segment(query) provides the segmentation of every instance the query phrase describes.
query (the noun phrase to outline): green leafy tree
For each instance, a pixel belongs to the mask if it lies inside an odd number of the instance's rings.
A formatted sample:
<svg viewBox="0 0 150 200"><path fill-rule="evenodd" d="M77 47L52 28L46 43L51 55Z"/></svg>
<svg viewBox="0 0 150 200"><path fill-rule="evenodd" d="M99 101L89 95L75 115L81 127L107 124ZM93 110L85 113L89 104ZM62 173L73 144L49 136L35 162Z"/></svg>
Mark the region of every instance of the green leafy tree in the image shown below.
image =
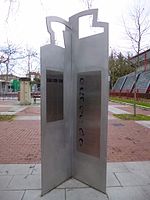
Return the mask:
<svg viewBox="0 0 150 200"><path fill-rule="evenodd" d="M109 59L109 64L110 80L111 80L110 83L111 83L110 85L111 89L119 77L121 77L130 73L134 71L133 67L131 67L131 66L128 62L128 58L124 57L121 52L117 54L116 52L112 51L110 56Z"/></svg>

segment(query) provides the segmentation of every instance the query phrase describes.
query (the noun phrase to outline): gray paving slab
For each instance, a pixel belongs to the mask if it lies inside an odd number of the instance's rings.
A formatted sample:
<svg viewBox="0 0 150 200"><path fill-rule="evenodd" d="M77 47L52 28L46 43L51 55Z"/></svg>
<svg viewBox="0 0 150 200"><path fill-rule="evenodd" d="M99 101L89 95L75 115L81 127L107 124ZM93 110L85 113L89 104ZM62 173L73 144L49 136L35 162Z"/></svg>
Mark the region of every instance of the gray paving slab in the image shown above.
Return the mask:
<svg viewBox="0 0 150 200"><path fill-rule="evenodd" d="M128 169L129 170L134 170L132 171L136 170L134 171L139 170L146 170L150 169L150 161L137 161L135 162L123 162L123 163Z"/></svg>
<svg viewBox="0 0 150 200"><path fill-rule="evenodd" d="M150 185L146 185L148 186L143 186L141 187L144 192L149 198L150 200Z"/></svg>
<svg viewBox="0 0 150 200"><path fill-rule="evenodd" d="M88 188L89 186L75 179L69 179L69 180L65 182L59 186L57 187L60 188Z"/></svg>
<svg viewBox="0 0 150 200"><path fill-rule="evenodd" d="M32 173L30 174L37 175L37 174L41 175L41 164L36 164L34 168L32 169Z"/></svg>
<svg viewBox="0 0 150 200"><path fill-rule="evenodd" d="M0 200L22 200L22 199L24 192L25 191L0 191Z"/></svg>
<svg viewBox="0 0 150 200"><path fill-rule="evenodd" d="M5 176L0 176L0 190L2 190L6 189L8 185L11 181L13 177L14 176L10 176L6 175L8 176L3 175Z"/></svg>
<svg viewBox="0 0 150 200"><path fill-rule="evenodd" d="M113 106L114 108L119 107L124 107L122 108L126 107L129 107L129 105L127 105L123 104L125 105L119 104L114 105L116 104L112 105L108 105L110 106Z"/></svg>
<svg viewBox="0 0 150 200"><path fill-rule="evenodd" d="M144 161L140 162L140 161L138 162L125 162L124 164L128 169L129 171L135 173L142 174L146 176L149 176L150 178L150 161Z"/></svg>
<svg viewBox="0 0 150 200"><path fill-rule="evenodd" d="M10 108L9 111L10 112L16 112L14 113L20 112L27 108L27 106L14 106Z"/></svg>
<svg viewBox="0 0 150 200"><path fill-rule="evenodd" d="M108 200L107 195L104 194L98 191L91 188L81 188L79 189L67 189L66 192L66 200Z"/></svg>
<svg viewBox="0 0 150 200"><path fill-rule="evenodd" d="M10 108L7 112L0 112L1 115L15 115L17 113L22 111L28 107L26 106L13 106L12 108L12 104ZM6 105L5 107L7 107Z"/></svg>
<svg viewBox="0 0 150 200"><path fill-rule="evenodd" d="M52 191L45 196L41 197L40 185L41 181L40 182L41 164L35 164L32 165L28 164L14 164L8 165L2 164L0 167L0 171L2 172L0 176L0 200L15 200L62 200L106 200L107 196L74 179L71 179L65 182L56 189ZM142 162L132 162L108 163L107 168L107 192L109 196L109 200L150 200L150 178L149 174L150 168L150 161L146 161ZM5 172L8 171L8 173Z"/></svg>
<svg viewBox="0 0 150 200"><path fill-rule="evenodd" d="M16 115L15 120L40 120L40 116L17 116Z"/></svg>
<svg viewBox="0 0 150 200"><path fill-rule="evenodd" d="M8 175L6 174L11 175L24 175L31 174L33 169L35 165L36 164L3 164L1 168L0 169L0 175Z"/></svg>
<svg viewBox="0 0 150 200"><path fill-rule="evenodd" d="M3 168L4 164L0 164L0 170Z"/></svg>
<svg viewBox="0 0 150 200"><path fill-rule="evenodd" d="M150 121L135 121L136 123L141 125L145 127L150 129ZM149 131L149 133L150 133L150 132Z"/></svg>
<svg viewBox="0 0 150 200"><path fill-rule="evenodd" d="M118 180L115 175L115 173L109 172L107 172L107 187L112 187L121 186L120 182Z"/></svg>
<svg viewBox="0 0 150 200"><path fill-rule="evenodd" d="M147 196L146 193L139 187L114 187L112 188L107 188L107 193L109 197L109 200L149 200L148 194Z"/></svg>
<svg viewBox="0 0 150 200"><path fill-rule="evenodd" d="M135 173L131 172L125 172L123 173L115 173L122 186L142 186L150 184L150 178L143 174L144 173L133 172Z"/></svg>
<svg viewBox="0 0 150 200"><path fill-rule="evenodd" d="M109 105L108 110L110 112L116 114L130 114L130 112L125 111L115 107L113 105Z"/></svg>
<svg viewBox="0 0 150 200"><path fill-rule="evenodd" d="M24 196L22 200L66 200L65 197L65 190L63 189L56 189L52 191L42 197L41 196L41 191L39 190L28 190L26 191Z"/></svg>
<svg viewBox="0 0 150 200"><path fill-rule="evenodd" d="M125 164L121 162L113 162L115 163L110 162L112 163L107 163L107 170L108 174L110 172L129 172L129 170Z"/></svg>
<svg viewBox="0 0 150 200"><path fill-rule="evenodd" d="M39 175L17 175L15 176L14 176L7 188L10 190L16 190L31 189L41 189L41 179Z"/></svg>
<svg viewBox="0 0 150 200"><path fill-rule="evenodd" d="M0 115L15 115L17 113L15 112L0 112Z"/></svg>

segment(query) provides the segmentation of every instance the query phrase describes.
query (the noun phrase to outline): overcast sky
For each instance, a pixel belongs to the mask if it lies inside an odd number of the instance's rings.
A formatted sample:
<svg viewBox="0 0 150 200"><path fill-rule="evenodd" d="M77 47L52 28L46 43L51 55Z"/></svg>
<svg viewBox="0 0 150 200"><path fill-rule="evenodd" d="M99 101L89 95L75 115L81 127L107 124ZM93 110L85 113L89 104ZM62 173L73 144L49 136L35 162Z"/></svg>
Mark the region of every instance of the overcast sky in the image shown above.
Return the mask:
<svg viewBox="0 0 150 200"><path fill-rule="evenodd" d="M11 11L7 24L6 21L8 7L7 0L0 0L0 39L1 44L5 42L7 38L14 43L20 44L23 46L33 47L39 49L40 46L45 44L49 39L49 35L46 28L45 18L46 16L55 15L63 18L67 20L70 16L85 9L85 7L81 0L16 0L13 6L13 11ZM129 44L126 39L125 34L122 18L123 15L125 19L128 15L128 11L133 5L133 0L93 0L93 8L99 8L99 21L109 22L109 31L110 29L109 38L109 49L115 49L123 51L130 51ZM148 0L142 0L148 3L145 3L145 8L148 9L150 4Z"/></svg>

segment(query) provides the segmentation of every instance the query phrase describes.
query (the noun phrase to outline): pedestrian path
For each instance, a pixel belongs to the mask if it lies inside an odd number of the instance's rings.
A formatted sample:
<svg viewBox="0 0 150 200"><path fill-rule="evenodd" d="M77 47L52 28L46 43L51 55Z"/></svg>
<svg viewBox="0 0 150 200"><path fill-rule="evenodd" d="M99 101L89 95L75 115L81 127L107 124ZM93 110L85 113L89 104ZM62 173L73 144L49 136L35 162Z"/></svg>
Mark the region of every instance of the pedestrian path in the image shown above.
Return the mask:
<svg viewBox="0 0 150 200"><path fill-rule="evenodd" d="M42 197L40 196L41 192L41 164L4 164L0 165L0 200L79 200L108 200L107 196L111 200L150 200L150 161L145 161L143 162L124 162L108 163L107 168L107 195L106 195L95 190L90 187L89 186L74 179L71 179L62 184L44 196Z"/></svg>
<svg viewBox="0 0 150 200"><path fill-rule="evenodd" d="M118 106L116 105L109 105L108 110L110 112L114 114L131 114L131 112L126 111L119 108L116 107L125 107L122 105L123 106L119 105ZM150 121L135 121L135 123L139 124L147 128L150 128Z"/></svg>
<svg viewBox="0 0 150 200"><path fill-rule="evenodd" d="M115 104L115 106L111 105L109 105L108 110L108 111L113 113L116 114L131 114L129 112L122 110L118 108L117 109Z"/></svg>
<svg viewBox="0 0 150 200"><path fill-rule="evenodd" d="M17 113L22 111L27 108L27 106L23 106L17 105L19 106L5 105L0 105L0 107L3 107L8 108L8 111L4 112L0 112L0 115L15 115Z"/></svg>
<svg viewBox="0 0 150 200"><path fill-rule="evenodd" d="M28 121L29 119L29 121L32 120L40 120L42 118L38 115L34 115L36 116L17 116L16 115L15 120L24 120Z"/></svg>
<svg viewBox="0 0 150 200"><path fill-rule="evenodd" d="M150 128L150 121L135 121L136 123L148 128Z"/></svg>

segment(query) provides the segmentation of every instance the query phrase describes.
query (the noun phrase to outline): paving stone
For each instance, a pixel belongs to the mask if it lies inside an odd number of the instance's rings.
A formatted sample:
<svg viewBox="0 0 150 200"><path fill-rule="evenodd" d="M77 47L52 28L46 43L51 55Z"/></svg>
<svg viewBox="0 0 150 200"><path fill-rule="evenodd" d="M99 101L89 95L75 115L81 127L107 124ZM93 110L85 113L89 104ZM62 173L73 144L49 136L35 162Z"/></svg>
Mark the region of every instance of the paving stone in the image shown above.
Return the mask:
<svg viewBox="0 0 150 200"><path fill-rule="evenodd" d="M4 166L4 164L0 164L0 171Z"/></svg>
<svg viewBox="0 0 150 200"><path fill-rule="evenodd" d="M60 188L84 188L87 187L85 188L89 187L89 186L75 179L70 179L68 180L59 186L57 187Z"/></svg>
<svg viewBox="0 0 150 200"><path fill-rule="evenodd" d="M41 183L40 176L38 175L26 175L28 176L22 175L18 175L14 176L14 177L8 186L8 189L14 190L27 189L41 189Z"/></svg>
<svg viewBox="0 0 150 200"><path fill-rule="evenodd" d="M115 106L110 105L108 108L108 111L113 113L116 114L129 114L129 112L122 110L118 108L113 107Z"/></svg>
<svg viewBox="0 0 150 200"><path fill-rule="evenodd" d="M22 199L24 192L25 191L0 191L0 200L22 200Z"/></svg>
<svg viewBox="0 0 150 200"><path fill-rule="evenodd" d="M114 173L110 172L108 172L107 175L107 187L112 187L121 186Z"/></svg>
<svg viewBox="0 0 150 200"><path fill-rule="evenodd" d="M108 174L110 172L129 172L128 168L127 167L124 163L119 162L115 163L117 162L112 163L111 161L111 163L107 163L107 170Z"/></svg>
<svg viewBox="0 0 150 200"><path fill-rule="evenodd" d="M140 187L112 187L114 188L109 188L107 189L107 193L109 197L109 200L149 200L148 196L144 193Z"/></svg>
<svg viewBox="0 0 150 200"><path fill-rule="evenodd" d="M79 189L67 189L66 192L66 200L108 200L107 195L104 194L98 191L91 188L81 188Z"/></svg>
<svg viewBox="0 0 150 200"><path fill-rule="evenodd" d="M31 165L33 164L3 164L1 169L0 170L0 175L7 175L5 174L12 175L24 175L31 174L32 171L35 165L36 164Z"/></svg>
<svg viewBox="0 0 150 200"><path fill-rule="evenodd" d="M37 175L41 175L41 164L36 164L34 168L32 169L32 173L30 174Z"/></svg>
<svg viewBox="0 0 150 200"><path fill-rule="evenodd" d="M141 186L150 184L150 178L149 178L143 174L141 173L142 174L138 173L134 173L128 172L129 173L123 172L125 173L115 173L120 182L122 186Z"/></svg>
<svg viewBox="0 0 150 200"><path fill-rule="evenodd" d="M125 162L124 164L128 169L130 172L133 172L141 174L141 173L145 175L150 177L150 161L145 161L139 162L141 161L137 162Z"/></svg>
<svg viewBox="0 0 150 200"><path fill-rule="evenodd" d="M17 116L16 115L15 120L40 120L40 116Z"/></svg>
<svg viewBox="0 0 150 200"><path fill-rule="evenodd" d="M26 191L24 196L22 200L65 200L65 190L61 189L56 189L54 190L53 190L42 197L41 196L41 191L39 190L28 190Z"/></svg>
<svg viewBox="0 0 150 200"><path fill-rule="evenodd" d="M148 198L149 200L150 198L150 185L146 185L148 186L143 186L141 187L145 194Z"/></svg>
<svg viewBox="0 0 150 200"><path fill-rule="evenodd" d="M6 175L8 176L3 175L5 176L0 176L0 190L6 189L11 180L12 180L13 176L10 176Z"/></svg>
<svg viewBox="0 0 150 200"><path fill-rule="evenodd" d="M134 121L137 123L145 127L150 128L150 121Z"/></svg>

